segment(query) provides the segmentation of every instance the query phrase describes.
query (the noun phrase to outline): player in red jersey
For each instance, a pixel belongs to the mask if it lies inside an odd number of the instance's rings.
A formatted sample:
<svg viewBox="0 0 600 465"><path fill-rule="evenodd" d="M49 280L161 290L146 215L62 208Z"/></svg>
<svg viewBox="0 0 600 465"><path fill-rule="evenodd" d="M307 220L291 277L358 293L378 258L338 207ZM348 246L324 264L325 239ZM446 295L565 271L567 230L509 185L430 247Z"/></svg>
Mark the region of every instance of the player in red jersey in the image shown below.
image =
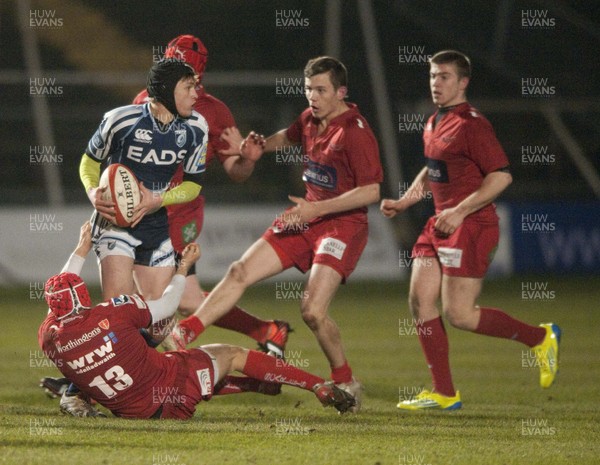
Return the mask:
<svg viewBox="0 0 600 465"><path fill-rule="evenodd" d="M181 321L173 335L185 345L198 336L206 326L214 323L240 298L247 287L293 266L304 272L310 270L301 305L302 317L316 337L331 366L333 382L357 397L356 412L360 407L361 385L354 377L345 356L339 329L328 313L329 305L339 287L352 273L366 244L368 234L367 205L379 201L379 185L383 177L376 140L368 124L354 104L344 102L347 91L347 71L342 63L330 57L319 57L309 61L304 70L306 93L309 106L289 128L282 130L267 138L264 151L270 152L290 146L301 145L307 159L303 175L306 191L305 198L289 196L290 200L296 204L275 220L271 227L245 253L240 260L233 263L225 277L215 288L193 316ZM241 137L237 131L231 130L226 135L232 147L239 147ZM250 149L260 147L251 135L244 142L250 157Z"/></svg>
<svg viewBox="0 0 600 465"><path fill-rule="evenodd" d="M207 93L204 87L201 83L208 58L208 51L200 39L191 35L180 35L169 42L165 52L165 58L175 58L182 59L193 67L198 77L196 92L198 96L193 108L206 119L209 128L206 161L207 166L216 159L220 161L225 171L233 182L243 182L252 174L256 160L235 155L224 155L219 152L229 148L229 144L220 137L225 128L235 127L235 121L229 109L222 101ZM234 306L229 313L222 316L214 325L242 333L256 340L261 348L281 358L287 341L289 325L282 321L264 321L246 312L238 306ZM203 226L205 197L201 194L190 202L168 206L167 211L169 222L169 234L175 250L179 255L187 244L194 242L200 234ZM188 315L194 312L204 300L205 296L196 276L196 269L194 265L189 272L179 309L182 314ZM148 98L147 90L143 90L134 99L133 104L141 104L146 102ZM180 168L172 179L172 187L181 184L184 171Z"/></svg>
<svg viewBox="0 0 600 465"><path fill-rule="evenodd" d="M409 296L409 307L415 319L420 342L432 375L434 391L425 390L414 399L398 403L398 407L405 410L436 409L456 409L462 406L460 393L454 389L449 364L448 339L436 304L441 295L443 313L453 327L485 335L516 340L534 349L540 369L540 385L545 388L553 383L558 367L558 346L560 339L560 328L552 323L532 326L515 319L498 309L476 306L484 278L497 246L499 237L498 219L492 202L512 181L508 160L487 119L467 102L466 91L472 73L469 58L459 52L449 50L437 53L430 59L430 85L433 101L439 110L429 118L423 134L426 164L402 197L398 200L384 199L381 203L381 213L390 218L424 198L429 190L433 195L435 215L429 219L412 250L413 262Z"/></svg>
<svg viewBox="0 0 600 465"><path fill-rule="evenodd" d="M323 405L333 406L341 413L354 406L353 396L320 378L263 353L223 344L213 344L185 351L160 353L147 345L139 330L173 316L183 293L187 271L200 256L198 244L190 244L184 249L175 274L161 298L147 301L139 295L120 295L93 306L85 284L78 275L91 245L90 227L83 225L79 244L60 274L51 277L45 284L45 297L50 310L38 333L40 347L66 377L74 382L87 397L95 399L117 416L127 418L169 418L184 419L193 416L197 404L217 394L231 393L227 386L230 371L240 371L249 377L264 383L282 383L313 391ZM103 416L88 405L84 404L79 416Z"/></svg>

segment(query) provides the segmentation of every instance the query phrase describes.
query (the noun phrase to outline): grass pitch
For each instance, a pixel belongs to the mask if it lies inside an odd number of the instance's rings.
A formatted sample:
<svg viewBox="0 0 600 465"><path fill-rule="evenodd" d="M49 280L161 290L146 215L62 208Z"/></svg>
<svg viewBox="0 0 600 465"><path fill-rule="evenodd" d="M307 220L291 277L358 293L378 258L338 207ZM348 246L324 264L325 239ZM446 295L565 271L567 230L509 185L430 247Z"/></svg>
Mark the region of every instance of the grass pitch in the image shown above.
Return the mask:
<svg viewBox="0 0 600 465"><path fill-rule="evenodd" d="M429 375L406 305L407 283L351 283L342 289L332 305L332 315L341 328L347 354L355 372L367 388L361 414L338 416L333 409L323 409L311 393L287 386L278 398L251 394L218 397L200 405L192 421L136 421L116 419L75 419L58 414L58 401L47 398L38 386L39 378L58 373L43 357L36 343L37 328L46 311L37 291L25 288L1 290L2 336L0 340L0 462L15 464L216 464L438 465L455 464L599 464L600 339L598 329L600 321L600 278L565 279L536 277L486 283L480 304L506 309L511 315L535 324L552 320L562 326L563 336L560 370L555 386L545 391L538 386L538 371L527 348L517 343L463 332L448 327L455 385L461 390L463 409L452 413L436 412L400 413L396 408L397 401L415 395L423 387L430 387ZM286 319L294 326L286 355L293 364L326 377L330 370L312 335L300 319L297 301L279 299L274 284L249 289L242 302L249 311L265 317ZM201 343L225 342L254 347L253 340L212 327L201 338ZM542 283L547 292L536 295L522 293L523 283Z"/></svg>

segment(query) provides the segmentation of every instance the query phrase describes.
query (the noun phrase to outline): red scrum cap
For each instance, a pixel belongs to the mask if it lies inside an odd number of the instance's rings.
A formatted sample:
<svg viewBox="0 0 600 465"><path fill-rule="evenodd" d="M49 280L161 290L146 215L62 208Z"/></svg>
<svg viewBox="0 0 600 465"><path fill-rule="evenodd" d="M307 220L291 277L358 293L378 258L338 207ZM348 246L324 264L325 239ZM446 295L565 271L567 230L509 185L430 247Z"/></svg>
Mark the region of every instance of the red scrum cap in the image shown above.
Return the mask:
<svg viewBox="0 0 600 465"><path fill-rule="evenodd" d="M51 277L47 281L45 285L45 298L50 309L59 320L81 310L91 308L91 299L87 287L81 278L77 274L65 272Z"/></svg>
<svg viewBox="0 0 600 465"><path fill-rule="evenodd" d="M208 58L208 51L200 39L192 35L186 34L188 35L181 35L170 41L165 52L164 58L175 58L183 60L193 67L201 82Z"/></svg>

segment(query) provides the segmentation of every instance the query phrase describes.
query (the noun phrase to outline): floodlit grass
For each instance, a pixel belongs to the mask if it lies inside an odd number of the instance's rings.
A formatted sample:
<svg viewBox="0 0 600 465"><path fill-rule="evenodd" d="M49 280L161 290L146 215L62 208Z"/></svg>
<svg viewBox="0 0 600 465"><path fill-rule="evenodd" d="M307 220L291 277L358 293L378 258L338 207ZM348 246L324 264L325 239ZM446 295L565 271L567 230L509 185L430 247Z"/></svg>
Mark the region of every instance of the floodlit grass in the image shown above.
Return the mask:
<svg viewBox="0 0 600 465"><path fill-rule="evenodd" d="M464 409L451 413L437 412L399 413L395 403L430 385L429 376L406 306L407 283L351 283L342 289L332 305L332 315L341 328L347 354L356 374L366 386L363 411L358 415L338 416L333 409L323 409L311 393L286 386L282 395L274 398L252 394L218 397L200 405L192 421L136 421L116 419L75 419L58 414L58 401L48 399L37 385L41 377L58 373L41 355L36 340L37 328L45 313L45 305L31 296L28 288L3 289L0 307L2 334L0 341L0 424L1 462L20 464L258 464L361 464L431 464L577 464L598 463L600 376L599 298L600 278L568 279L529 277L487 283L480 304L506 309L510 314L534 324L553 320L564 329L560 370L556 384L546 391L539 388L537 368L531 366L526 348L517 343L463 332L448 327L455 384L461 392ZM300 319L297 301L276 300L275 284L250 289L241 303L250 311L264 317L287 319L294 328L286 354L291 363L327 377L329 368L314 339ZM254 347L253 340L213 327L202 336L200 343L225 342ZM525 282L547 283L546 300L522 300L521 285Z"/></svg>

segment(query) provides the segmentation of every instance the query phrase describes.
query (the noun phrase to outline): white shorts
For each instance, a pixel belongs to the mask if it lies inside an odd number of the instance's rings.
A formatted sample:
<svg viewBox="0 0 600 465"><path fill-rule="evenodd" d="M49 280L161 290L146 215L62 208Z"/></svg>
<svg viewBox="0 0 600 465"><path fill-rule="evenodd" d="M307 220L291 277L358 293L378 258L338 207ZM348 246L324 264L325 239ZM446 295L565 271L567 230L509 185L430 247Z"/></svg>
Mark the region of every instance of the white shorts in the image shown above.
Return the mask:
<svg viewBox="0 0 600 465"><path fill-rule="evenodd" d="M144 248L142 241L136 238L126 229L114 225L96 213L95 211L91 218L92 228L92 238L93 248L99 263L107 256L127 256L134 260L135 264L152 267L174 267L176 254L173 247L170 238L165 239L158 247L151 249Z"/></svg>

